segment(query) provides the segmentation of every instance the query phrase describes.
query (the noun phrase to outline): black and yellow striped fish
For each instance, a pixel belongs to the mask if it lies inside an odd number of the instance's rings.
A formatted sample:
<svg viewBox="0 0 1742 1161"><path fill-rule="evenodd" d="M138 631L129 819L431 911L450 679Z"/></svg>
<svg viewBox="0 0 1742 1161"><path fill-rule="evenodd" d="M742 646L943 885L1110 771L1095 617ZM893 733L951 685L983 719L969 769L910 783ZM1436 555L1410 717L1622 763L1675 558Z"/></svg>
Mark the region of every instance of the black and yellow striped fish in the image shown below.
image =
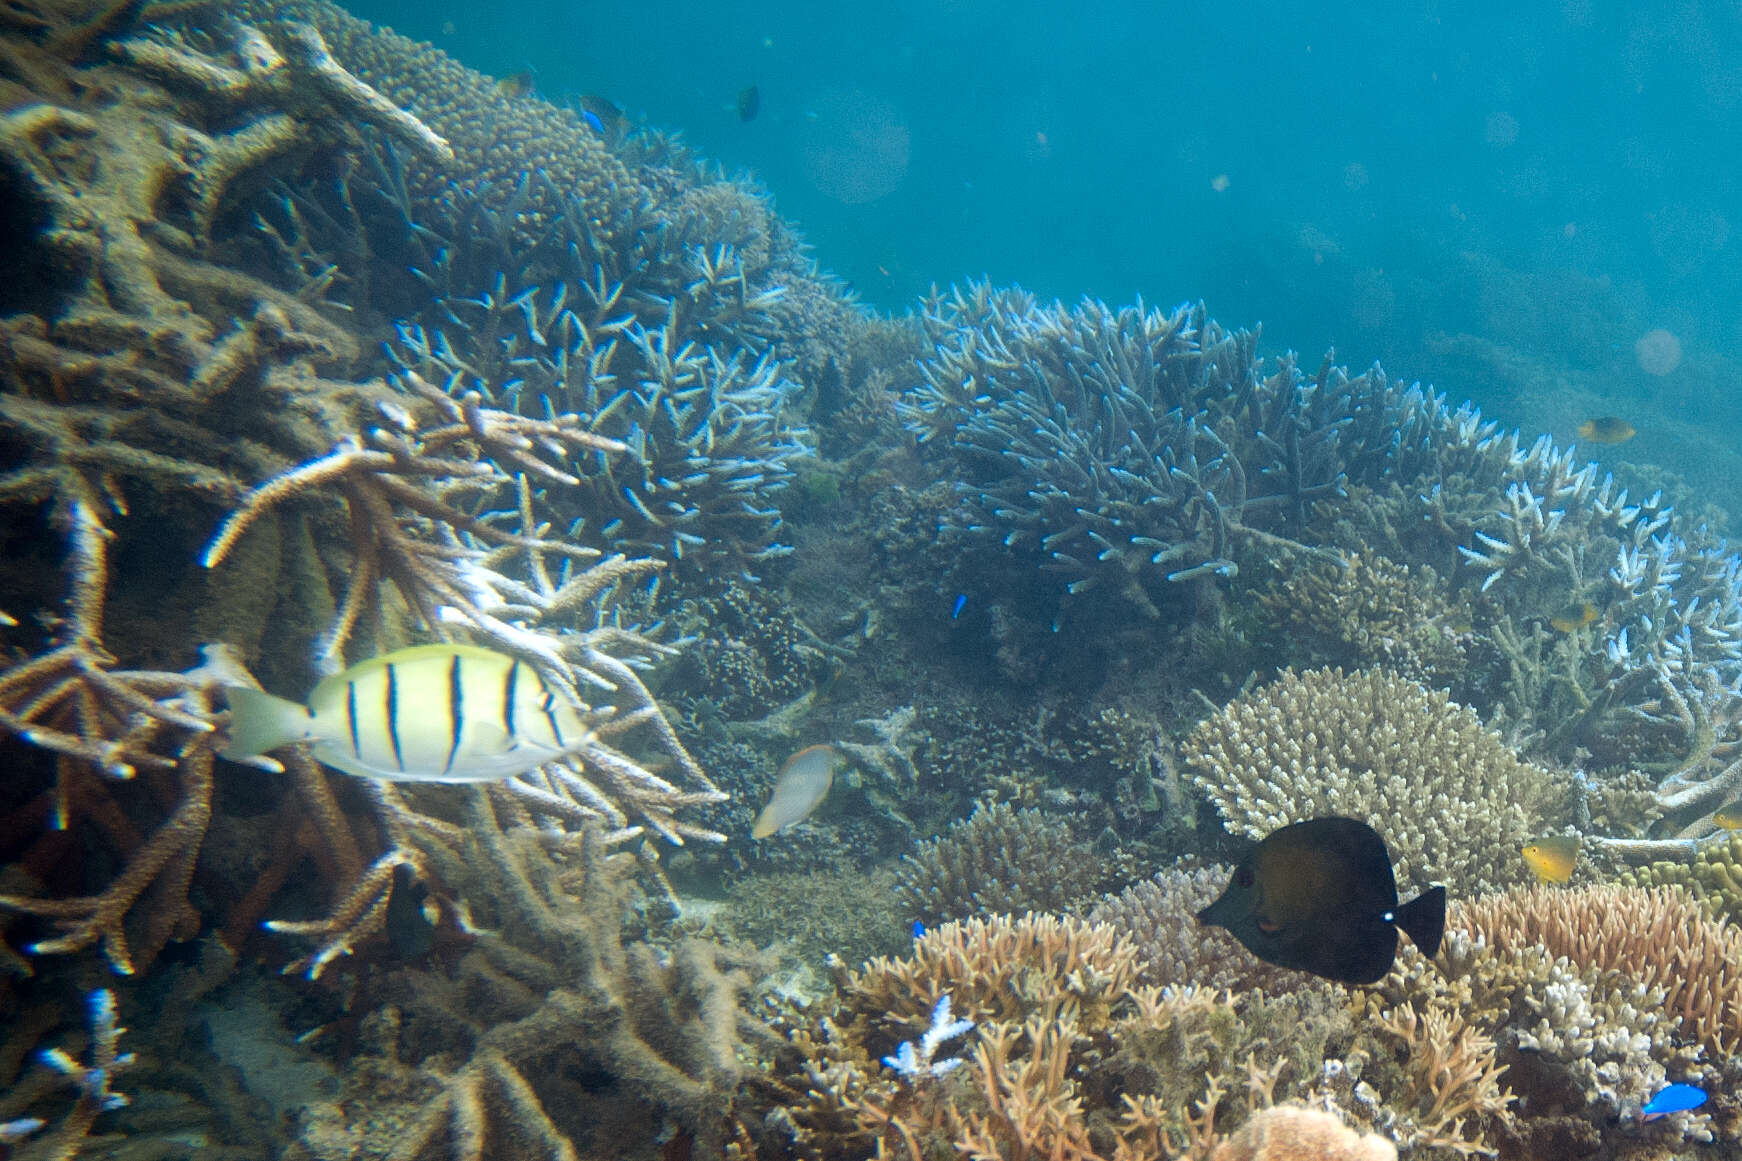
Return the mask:
<svg viewBox="0 0 1742 1161"><path fill-rule="evenodd" d="M315 758L345 773L389 781L460 782L492 781L524 773L584 744L590 735L574 706L525 661L475 646L440 644L399 650L361 663L318 684L304 707L255 689L237 686L227 689L231 714L228 745L221 753L232 760L254 756L294 742L310 741Z"/></svg>

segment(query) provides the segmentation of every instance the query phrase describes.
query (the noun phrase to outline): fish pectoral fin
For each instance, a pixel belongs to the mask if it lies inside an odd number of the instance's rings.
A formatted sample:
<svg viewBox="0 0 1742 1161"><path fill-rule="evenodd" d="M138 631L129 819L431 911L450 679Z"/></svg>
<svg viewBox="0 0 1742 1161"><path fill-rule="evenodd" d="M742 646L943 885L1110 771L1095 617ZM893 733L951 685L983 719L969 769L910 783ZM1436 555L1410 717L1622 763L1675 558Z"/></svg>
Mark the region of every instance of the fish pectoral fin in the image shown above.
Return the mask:
<svg viewBox="0 0 1742 1161"><path fill-rule="evenodd" d="M1258 916L1255 920L1258 931L1267 936L1273 936L1281 931L1281 925L1266 917Z"/></svg>

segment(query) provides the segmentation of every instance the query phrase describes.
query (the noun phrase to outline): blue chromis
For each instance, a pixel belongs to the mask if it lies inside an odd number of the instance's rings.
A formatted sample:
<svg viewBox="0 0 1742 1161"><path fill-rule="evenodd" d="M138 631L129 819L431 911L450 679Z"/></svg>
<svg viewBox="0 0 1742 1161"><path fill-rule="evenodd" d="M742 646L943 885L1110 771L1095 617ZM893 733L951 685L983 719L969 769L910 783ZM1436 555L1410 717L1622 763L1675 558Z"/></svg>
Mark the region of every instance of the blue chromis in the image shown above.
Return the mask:
<svg viewBox="0 0 1742 1161"><path fill-rule="evenodd" d="M1388 849L1377 831L1360 820L1333 816L1291 824L1269 834L1240 860L1223 895L1197 915L1202 924L1224 927L1261 960L1346 983L1371 984L1384 977L1393 965L1400 929L1428 956L1436 954L1445 927L1445 887L1437 885L1400 907Z"/></svg>
<svg viewBox="0 0 1742 1161"><path fill-rule="evenodd" d="M807 747L790 756L779 770L768 802L755 821L751 836L761 840L808 817L825 798L831 786L835 770L844 760L839 751L826 744Z"/></svg>
<svg viewBox="0 0 1742 1161"><path fill-rule="evenodd" d="M548 684L533 666L519 659L471 645L441 644L403 649L366 661L320 682L304 707L250 687L228 687L231 721L225 758L252 757L294 742L309 742L317 760L349 774L388 781L479 782L510 778L583 746L591 735L573 704Z"/></svg>
<svg viewBox="0 0 1742 1161"><path fill-rule="evenodd" d="M1540 883L1564 884L1571 878L1579 851L1579 840L1576 836L1554 835L1536 839L1524 845L1521 850L1522 857Z"/></svg>
<svg viewBox="0 0 1742 1161"><path fill-rule="evenodd" d="M1671 1113L1691 1110L1704 1104L1709 1095L1699 1087L1683 1083L1676 1083L1659 1090L1642 1108L1643 1119L1649 1121Z"/></svg>

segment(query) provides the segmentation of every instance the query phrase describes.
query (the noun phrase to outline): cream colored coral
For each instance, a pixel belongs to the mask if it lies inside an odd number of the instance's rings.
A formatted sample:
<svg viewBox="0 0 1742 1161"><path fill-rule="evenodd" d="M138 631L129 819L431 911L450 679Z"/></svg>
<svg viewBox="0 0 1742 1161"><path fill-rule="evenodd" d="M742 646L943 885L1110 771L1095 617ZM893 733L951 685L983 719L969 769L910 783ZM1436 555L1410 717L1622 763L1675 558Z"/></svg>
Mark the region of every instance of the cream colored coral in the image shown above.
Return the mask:
<svg viewBox="0 0 1742 1161"><path fill-rule="evenodd" d="M1397 1161L1396 1145L1378 1135L1357 1133L1331 1113L1297 1106L1281 1105L1259 1111L1228 1139L1218 1144L1210 1156L1210 1161Z"/></svg>
<svg viewBox="0 0 1742 1161"><path fill-rule="evenodd" d="M1230 830L1255 840L1286 824L1328 815L1352 816L1373 825L1387 841L1403 895L1443 882L1455 896L1522 882L1528 877L1519 852L1523 843L1558 821L1565 793L1550 772L1520 761L1498 736L1484 728L1473 711L1413 682L1376 669L1347 675L1335 668L1298 673L1286 669L1275 683L1240 697L1194 729L1185 748L1197 784L1217 806Z"/></svg>

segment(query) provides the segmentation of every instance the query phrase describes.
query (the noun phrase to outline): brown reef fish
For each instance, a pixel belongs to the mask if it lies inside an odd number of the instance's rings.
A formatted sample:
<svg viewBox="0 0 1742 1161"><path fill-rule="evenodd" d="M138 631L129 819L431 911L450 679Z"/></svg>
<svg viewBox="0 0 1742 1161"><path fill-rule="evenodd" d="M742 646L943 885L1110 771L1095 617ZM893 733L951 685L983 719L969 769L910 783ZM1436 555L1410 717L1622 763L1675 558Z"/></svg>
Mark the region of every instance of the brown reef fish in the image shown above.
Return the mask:
<svg viewBox="0 0 1742 1161"><path fill-rule="evenodd" d="M1334 816L1303 821L1270 833L1240 860L1223 895L1197 915L1201 923L1226 928L1255 955L1269 963L1305 971L1339 982L1369 984L1381 979L1393 965L1400 929L1428 956L1437 951L1445 925L1445 888L1437 885L1400 907L1388 849L1379 834L1360 820Z"/></svg>

